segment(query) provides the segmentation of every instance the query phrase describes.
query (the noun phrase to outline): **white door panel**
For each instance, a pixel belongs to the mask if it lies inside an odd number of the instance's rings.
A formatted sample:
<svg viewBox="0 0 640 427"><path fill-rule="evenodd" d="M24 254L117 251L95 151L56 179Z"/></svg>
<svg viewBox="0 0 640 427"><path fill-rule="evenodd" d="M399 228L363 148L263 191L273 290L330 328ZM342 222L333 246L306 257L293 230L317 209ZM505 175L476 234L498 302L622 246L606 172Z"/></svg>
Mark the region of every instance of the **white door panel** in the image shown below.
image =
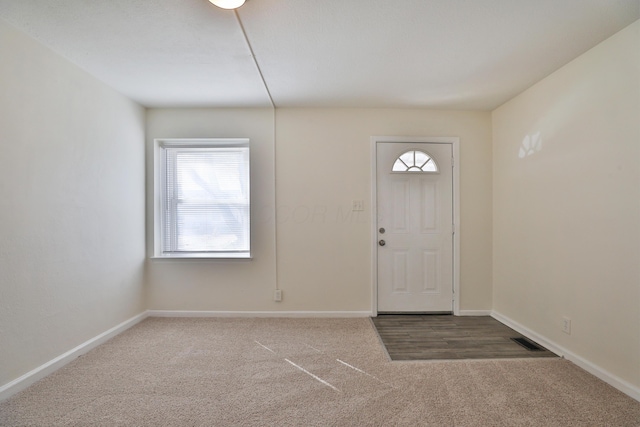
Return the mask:
<svg viewBox="0 0 640 427"><path fill-rule="evenodd" d="M453 207L452 184L452 145L436 143L404 143L378 142L377 147L377 220L379 244L377 248L378 282L378 312L452 312L453 282ZM438 172L425 172L411 169L406 172L393 172L392 168L399 156L414 150L426 153L437 163Z"/></svg>

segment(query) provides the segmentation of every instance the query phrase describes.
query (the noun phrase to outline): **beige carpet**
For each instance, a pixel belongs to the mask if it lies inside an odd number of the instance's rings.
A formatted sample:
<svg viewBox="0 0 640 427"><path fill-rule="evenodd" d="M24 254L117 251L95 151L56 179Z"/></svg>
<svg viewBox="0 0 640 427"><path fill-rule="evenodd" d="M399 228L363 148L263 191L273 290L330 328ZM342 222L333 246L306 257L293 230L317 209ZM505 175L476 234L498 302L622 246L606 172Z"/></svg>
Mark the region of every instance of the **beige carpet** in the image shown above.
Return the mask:
<svg viewBox="0 0 640 427"><path fill-rule="evenodd" d="M150 318L141 323L8 400L0 404L0 426L405 426L640 426L640 404L565 360L546 359L428 362L389 362L369 319L178 319Z"/></svg>

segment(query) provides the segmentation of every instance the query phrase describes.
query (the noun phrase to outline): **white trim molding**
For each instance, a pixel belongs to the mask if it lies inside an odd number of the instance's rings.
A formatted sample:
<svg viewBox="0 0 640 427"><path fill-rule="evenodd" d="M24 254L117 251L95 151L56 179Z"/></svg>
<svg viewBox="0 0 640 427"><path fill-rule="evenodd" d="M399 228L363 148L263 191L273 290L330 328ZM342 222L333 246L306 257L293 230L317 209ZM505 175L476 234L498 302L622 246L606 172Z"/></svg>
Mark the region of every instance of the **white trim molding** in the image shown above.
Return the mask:
<svg viewBox="0 0 640 427"><path fill-rule="evenodd" d="M566 359L593 375L636 400L640 402L640 388L622 379L578 355L561 346L504 315L493 310L491 316L495 319L525 336L535 341L549 350Z"/></svg>
<svg viewBox="0 0 640 427"><path fill-rule="evenodd" d="M135 325L148 317L209 317L280 318L361 318L370 317L374 314L369 311L186 311L164 310L148 310L94 337L59 356L28 372L20 377L0 387L0 401L6 400L13 395L25 389L39 380L54 372L79 357Z"/></svg>
<svg viewBox="0 0 640 427"><path fill-rule="evenodd" d="M457 316L490 316L492 315L492 311L490 310L458 310Z"/></svg>
<svg viewBox="0 0 640 427"><path fill-rule="evenodd" d="M18 378L4 385L0 386L0 402L19 392L25 389L39 380L54 372L79 357L145 319L147 316L147 312L143 312L96 336L88 340L74 348L36 368L30 371Z"/></svg>
<svg viewBox="0 0 640 427"><path fill-rule="evenodd" d="M261 318L350 318L371 317L373 314L369 311L190 311L168 310L150 310L147 312L149 317L191 317L195 318L200 317L214 317Z"/></svg>
<svg viewBox="0 0 640 427"><path fill-rule="evenodd" d="M377 228L377 143L384 142L451 144L453 156L452 170L453 190L453 221L454 225L453 248L453 295L452 310L454 315L460 315L460 297L460 232L461 228L460 223L461 218L460 213L460 137L417 137L395 136L371 136L370 140L371 144L371 217L371 268L372 286L371 302L373 315L377 316L378 299L377 294L378 287L377 278L377 243L378 239Z"/></svg>

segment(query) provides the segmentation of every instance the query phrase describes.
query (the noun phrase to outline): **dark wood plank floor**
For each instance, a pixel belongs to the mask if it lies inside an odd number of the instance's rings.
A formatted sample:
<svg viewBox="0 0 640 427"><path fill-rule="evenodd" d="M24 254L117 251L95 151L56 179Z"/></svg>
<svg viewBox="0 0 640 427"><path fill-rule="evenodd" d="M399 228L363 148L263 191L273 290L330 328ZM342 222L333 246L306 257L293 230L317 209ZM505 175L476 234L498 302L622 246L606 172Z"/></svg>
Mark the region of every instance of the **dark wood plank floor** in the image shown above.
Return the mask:
<svg viewBox="0 0 640 427"><path fill-rule="evenodd" d="M468 359L523 358L548 357L559 357L543 347L541 351L532 351L511 340L511 338L525 338L520 334L489 316L418 315L379 315L372 320L392 360L435 360Z"/></svg>

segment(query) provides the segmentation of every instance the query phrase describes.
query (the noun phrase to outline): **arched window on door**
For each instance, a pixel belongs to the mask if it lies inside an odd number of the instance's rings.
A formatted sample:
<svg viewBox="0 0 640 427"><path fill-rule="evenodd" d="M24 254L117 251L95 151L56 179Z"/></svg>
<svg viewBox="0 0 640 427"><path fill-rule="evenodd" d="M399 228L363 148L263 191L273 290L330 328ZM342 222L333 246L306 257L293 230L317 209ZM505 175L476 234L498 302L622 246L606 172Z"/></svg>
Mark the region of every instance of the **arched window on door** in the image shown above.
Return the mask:
<svg viewBox="0 0 640 427"><path fill-rule="evenodd" d="M439 171L438 167L434 159L426 153L418 150L411 150L400 155L394 163L392 169L393 172L415 172L438 173Z"/></svg>

